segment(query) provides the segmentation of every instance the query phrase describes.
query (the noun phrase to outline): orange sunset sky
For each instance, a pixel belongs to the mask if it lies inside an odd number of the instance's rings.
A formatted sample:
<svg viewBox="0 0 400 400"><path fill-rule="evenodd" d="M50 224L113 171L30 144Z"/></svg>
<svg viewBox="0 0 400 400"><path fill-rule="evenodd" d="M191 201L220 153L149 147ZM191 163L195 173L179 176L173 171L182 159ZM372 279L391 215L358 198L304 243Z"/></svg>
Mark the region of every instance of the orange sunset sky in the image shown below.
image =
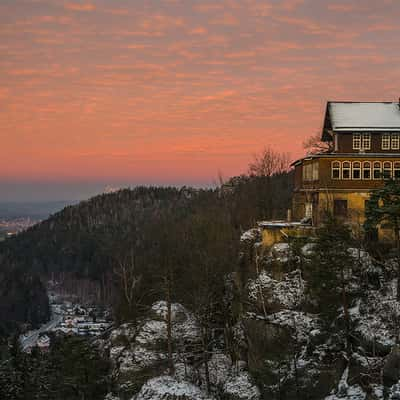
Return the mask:
<svg viewBox="0 0 400 400"><path fill-rule="evenodd" d="M63 0L0 0L0 190L4 193L21 185L63 184L82 188L83 182L167 184L211 184L220 172L225 177L244 172L252 155L266 145L291 154L293 159L302 155L302 140L320 130L326 100L396 100L400 95L400 0L327 1L323 0L201 0L101 0L85 1Z"/></svg>

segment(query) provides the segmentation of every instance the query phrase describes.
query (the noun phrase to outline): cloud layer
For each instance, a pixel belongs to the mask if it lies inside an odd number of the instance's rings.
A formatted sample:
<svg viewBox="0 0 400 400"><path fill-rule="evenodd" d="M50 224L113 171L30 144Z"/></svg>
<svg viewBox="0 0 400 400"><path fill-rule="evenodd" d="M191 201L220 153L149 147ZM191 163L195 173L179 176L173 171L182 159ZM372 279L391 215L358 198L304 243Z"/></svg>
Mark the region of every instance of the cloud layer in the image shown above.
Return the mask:
<svg viewBox="0 0 400 400"><path fill-rule="evenodd" d="M297 157L302 155L302 140L320 130L325 102L330 99L347 100L395 100L399 95L399 26L400 2L382 1L256 0L189 1L175 0L110 1L16 0L0 3L0 134L1 141L0 179L120 179L145 182L211 182L220 172L225 176L243 172L252 154L268 145Z"/></svg>

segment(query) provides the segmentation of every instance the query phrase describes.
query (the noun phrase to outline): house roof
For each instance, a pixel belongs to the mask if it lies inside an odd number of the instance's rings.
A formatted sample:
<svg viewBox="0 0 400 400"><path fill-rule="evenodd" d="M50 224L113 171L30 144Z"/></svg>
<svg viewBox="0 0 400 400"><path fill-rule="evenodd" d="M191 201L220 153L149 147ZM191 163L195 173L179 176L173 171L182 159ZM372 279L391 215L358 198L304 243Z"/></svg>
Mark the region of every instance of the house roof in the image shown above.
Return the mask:
<svg viewBox="0 0 400 400"><path fill-rule="evenodd" d="M328 102L326 110L324 127L322 136L322 140L329 140L330 136L328 130L341 132L346 131L383 131L400 130L400 110L399 103L395 102Z"/></svg>
<svg viewBox="0 0 400 400"><path fill-rule="evenodd" d="M330 158L334 159L343 158L355 158L355 159L359 158L363 159L370 158L386 159L384 158L395 159L400 159L399 153L320 153L318 154L311 154L304 157L296 160L291 163L290 166L294 166L302 164L305 161L309 161L314 159L325 158Z"/></svg>

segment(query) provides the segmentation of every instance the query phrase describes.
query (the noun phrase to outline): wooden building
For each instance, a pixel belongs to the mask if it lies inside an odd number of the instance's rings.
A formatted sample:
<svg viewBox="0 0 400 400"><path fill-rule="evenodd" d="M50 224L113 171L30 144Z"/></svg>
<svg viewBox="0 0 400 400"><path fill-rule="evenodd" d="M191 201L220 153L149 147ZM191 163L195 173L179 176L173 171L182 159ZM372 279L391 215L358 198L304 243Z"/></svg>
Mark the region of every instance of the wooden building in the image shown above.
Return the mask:
<svg viewBox="0 0 400 400"><path fill-rule="evenodd" d="M294 219L309 223L314 226L319 226L328 211L352 224L353 230L361 227L365 217L365 205L369 198L370 191L375 188L381 187L386 179L396 178L400 180L400 103L386 102L327 102L323 128L321 137L322 141L329 142L331 151L325 153L309 155L293 163L295 170L295 183L292 212ZM380 233L381 239L390 238L392 232L381 229Z"/></svg>

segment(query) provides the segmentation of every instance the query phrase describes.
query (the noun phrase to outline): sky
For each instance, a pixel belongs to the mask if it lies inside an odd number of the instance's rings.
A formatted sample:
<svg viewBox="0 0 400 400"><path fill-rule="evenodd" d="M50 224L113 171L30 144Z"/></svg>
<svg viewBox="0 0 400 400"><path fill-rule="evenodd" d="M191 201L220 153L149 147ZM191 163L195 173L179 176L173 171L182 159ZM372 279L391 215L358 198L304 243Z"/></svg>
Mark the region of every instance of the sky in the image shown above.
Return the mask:
<svg viewBox="0 0 400 400"><path fill-rule="evenodd" d="M320 131L326 100L396 101L400 95L400 2L396 0L331 0L200 0L0 0L0 200L52 199L84 197L110 186L145 184L210 185L221 175L226 178L244 172L253 155L268 146L297 158L303 154L302 142L308 137Z"/></svg>

